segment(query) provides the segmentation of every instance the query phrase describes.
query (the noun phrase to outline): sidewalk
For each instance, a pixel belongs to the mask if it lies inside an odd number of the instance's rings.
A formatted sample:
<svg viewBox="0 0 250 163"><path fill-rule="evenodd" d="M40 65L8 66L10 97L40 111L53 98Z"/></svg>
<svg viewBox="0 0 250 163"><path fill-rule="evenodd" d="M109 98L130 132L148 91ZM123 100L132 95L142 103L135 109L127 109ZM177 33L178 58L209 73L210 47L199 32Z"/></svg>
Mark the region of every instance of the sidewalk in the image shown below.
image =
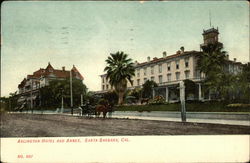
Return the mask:
<svg viewBox="0 0 250 163"><path fill-rule="evenodd" d="M220 124L237 125L250 126L250 121L242 120L231 120L215 119L199 119L191 118L187 118L187 122L204 123ZM150 117L134 116L112 116L112 118L125 118L134 119L151 120L168 121L181 122L181 118L176 118L160 117Z"/></svg>
<svg viewBox="0 0 250 163"><path fill-rule="evenodd" d="M208 123L220 124L239 125L250 126L250 113L240 113L220 112L186 112L187 122ZM128 111L122 112L117 111L113 113L112 112L112 117L119 118L139 119L152 120L170 121L181 122L181 113L179 112L165 112L161 111L141 112Z"/></svg>

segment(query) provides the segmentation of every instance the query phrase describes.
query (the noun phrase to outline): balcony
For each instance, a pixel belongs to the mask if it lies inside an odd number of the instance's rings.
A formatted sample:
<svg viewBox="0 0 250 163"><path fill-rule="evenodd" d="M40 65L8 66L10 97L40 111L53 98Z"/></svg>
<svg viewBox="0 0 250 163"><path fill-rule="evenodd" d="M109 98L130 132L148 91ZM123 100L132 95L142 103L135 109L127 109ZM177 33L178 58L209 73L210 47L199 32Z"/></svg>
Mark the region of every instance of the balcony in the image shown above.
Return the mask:
<svg viewBox="0 0 250 163"><path fill-rule="evenodd" d="M181 81L185 80L186 79L182 79L178 80L174 80L160 83L156 83L160 86L163 86L177 84ZM190 78L187 80L191 80L195 82L199 82L205 79L203 78Z"/></svg>

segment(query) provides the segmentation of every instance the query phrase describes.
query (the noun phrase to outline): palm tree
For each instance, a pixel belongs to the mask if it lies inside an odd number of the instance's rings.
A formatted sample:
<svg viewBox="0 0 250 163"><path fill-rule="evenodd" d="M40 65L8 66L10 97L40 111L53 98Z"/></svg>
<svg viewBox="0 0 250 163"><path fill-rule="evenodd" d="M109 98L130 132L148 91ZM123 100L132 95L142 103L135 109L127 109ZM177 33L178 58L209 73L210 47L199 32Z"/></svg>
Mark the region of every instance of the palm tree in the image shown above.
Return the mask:
<svg viewBox="0 0 250 163"><path fill-rule="evenodd" d="M127 88L127 84L128 80L132 85L132 81L131 79L135 74L135 69L131 58L128 58L128 55L122 52L117 52L114 54L110 54L110 55L106 61L107 65L104 70L105 71L107 72L107 77L106 77L109 81L110 85L115 88L115 90L119 97L118 102L119 105L123 104L123 98Z"/></svg>
<svg viewBox="0 0 250 163"><path fill-rule="evenodd" d="M202 49L204 53L198 56L197 64L197 68L200 72L205 74L205 78L204 83L205 84L207 89L212 90L216 90L220 93L221 90L223 89L221 83L223 83L226 71L225 72L226 64L226 56L227 52L225 51L223 51L223 46L220 46L222 45L218 43L216 44L210 44Z"/></svg>
<svg viewBox="0 0 250 163"><path fill-rule="evenodd" d="M218 44L209 44L209 45L203 48L203 54L199 56L198 61L198 69L202 72L206 74L206 76L210 73L216 71L220 71L222 72L226 63L226 56L227 52L226 51L222 51L223 49L223 47Z"/></svg>

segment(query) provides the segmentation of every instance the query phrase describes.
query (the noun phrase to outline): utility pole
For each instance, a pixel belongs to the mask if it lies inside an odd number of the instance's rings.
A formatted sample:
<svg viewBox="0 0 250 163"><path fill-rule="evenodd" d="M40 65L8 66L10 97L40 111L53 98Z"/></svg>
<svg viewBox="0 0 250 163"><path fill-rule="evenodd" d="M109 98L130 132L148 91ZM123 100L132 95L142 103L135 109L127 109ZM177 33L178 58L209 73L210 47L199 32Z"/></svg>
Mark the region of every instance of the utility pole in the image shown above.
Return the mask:
<svg viewBox="0 0 250 163"><path fill-rule="evenodd" d="M61 113L63 113L64 109L64 104L63 93L63 89L61 87Z"/></svg>
<svg viewBox="0 0 250 163"><path fill-rule="evenodd" d="M72 72L70 69L70 88L71 102L71 113L73 116L73 97L72 84Z"/></svg>
<svg viewBox="0 0 250 163"><path fill-rule="evenodd" d="M43 114L42 103L42 98L41 95L42 97L41 88L41 81L39 79L39 106L42 114Z"/></svg>
<svg viewBox="0 0 250 163"><path fill-rule="evenodd" d="M186 122L186 115L185 100L185 86L183 81L180 81L179 88L180 86L180 94L181 108L181 114L182 122Z"/></svg>
<svg viewBox="0 0 250 163"><path fill-rule="evenodd" d="M81 106L83 106L83 94L81 94Z"/></svg>
<svg viewBox="0 0 250 163"><path fill-rule="evenodd" d="M31 110L33 115L33 93L32 95L33 91L32 93L33 89L33 80L31 80Z"/></svg>

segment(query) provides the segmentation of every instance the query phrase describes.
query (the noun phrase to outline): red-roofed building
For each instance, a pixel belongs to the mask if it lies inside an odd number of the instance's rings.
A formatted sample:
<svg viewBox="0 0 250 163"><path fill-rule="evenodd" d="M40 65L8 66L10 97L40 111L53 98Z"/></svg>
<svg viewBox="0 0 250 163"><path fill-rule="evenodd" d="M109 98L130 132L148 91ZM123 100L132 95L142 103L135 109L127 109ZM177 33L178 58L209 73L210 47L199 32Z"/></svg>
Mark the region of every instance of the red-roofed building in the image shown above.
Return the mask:
<svg viewBox="0 0 250 163"><path fill-rule="evenodd" d="M68 78L70 78L70 72L71 70L72 75L72 78L78 79L82 81L84 79L80 72L79 72L75 66L70 70L66 70L65 71L65 67L62 67L62 69L54 69L52 65L49 62L48 65L45 69L43 68L41 68L33 73L32 75L27 75L27 78L24 78L18 86L19 92L19 97L18 102L21 103L25 101L27 102L31 101L31 96L34 100L35 99L38 97L39 92L39 88L47 86L51 80L64 80ZM32 93L32 97L31 95Z"/></svg>

